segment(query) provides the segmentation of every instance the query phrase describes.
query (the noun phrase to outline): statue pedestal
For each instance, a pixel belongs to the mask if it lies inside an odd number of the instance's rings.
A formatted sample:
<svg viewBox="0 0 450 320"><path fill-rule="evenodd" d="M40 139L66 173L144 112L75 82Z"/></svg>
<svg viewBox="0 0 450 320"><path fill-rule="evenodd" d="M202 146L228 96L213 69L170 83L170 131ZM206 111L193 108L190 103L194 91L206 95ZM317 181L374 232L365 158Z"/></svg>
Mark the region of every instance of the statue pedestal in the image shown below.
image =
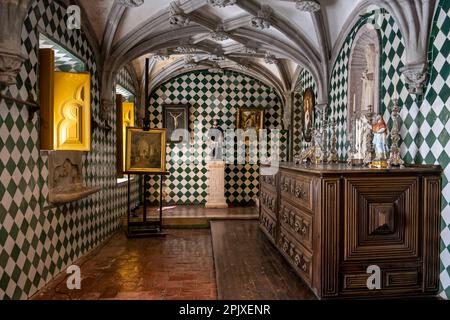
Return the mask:
<svg viewBox="0 0 450 320"><path fill-rule="evenodd" d="M205 205L206 208L228 208L225 197L224 193L225 191L224 184L225 182L224 177L225 161L211 161L207 164L208 172L208 179L207 183L208 187L208 192L207 201Z"/></svg>

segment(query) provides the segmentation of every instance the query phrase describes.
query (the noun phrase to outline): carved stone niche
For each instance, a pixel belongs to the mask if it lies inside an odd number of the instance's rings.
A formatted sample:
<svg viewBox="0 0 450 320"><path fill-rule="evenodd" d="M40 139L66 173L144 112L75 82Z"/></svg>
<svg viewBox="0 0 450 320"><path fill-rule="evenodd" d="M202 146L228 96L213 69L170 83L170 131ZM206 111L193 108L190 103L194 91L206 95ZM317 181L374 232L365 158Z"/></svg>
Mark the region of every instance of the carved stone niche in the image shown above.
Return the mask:
<svg viewBox="0 0 450 320"><path fill-rule="evenodd" d="M99 191L101 188L97 186L88 187L83 184L82 169L82 152L76 151L54 151L49 153L49 179L48 177L49 192L48 201L53 204L61 204L79 200Z"/></svg>
<svg viewBox="0 0 450 320"><path fill-rule="evenodd" d="M354 40L350 55L349 64L348 99L347 109L348 115L347 120L348 132L352 132L352 124L354 110L357 115L364 114L370 110L376 113L379 111L380 97L379 99L380 67L380 41L379 36L376 30L366 25L361 28L357 33Z"/></svg>

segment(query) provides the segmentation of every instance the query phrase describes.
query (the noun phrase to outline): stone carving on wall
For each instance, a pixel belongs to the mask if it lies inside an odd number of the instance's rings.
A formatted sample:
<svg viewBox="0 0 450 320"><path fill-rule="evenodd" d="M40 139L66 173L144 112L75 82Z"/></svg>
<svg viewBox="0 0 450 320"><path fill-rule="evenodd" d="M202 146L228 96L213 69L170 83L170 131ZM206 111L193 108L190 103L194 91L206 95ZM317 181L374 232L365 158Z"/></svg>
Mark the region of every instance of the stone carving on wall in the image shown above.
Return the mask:
<svg viewBox="0 0 450 320"><path fill-rule="evenodd" d="M144 0L118 0L118 4L119 4L126 7L130 8L134 7L138 7L144 4Z"/></svg>
<svg viewBox="0 0 450 320"><path fill-rule="evenodd" d="M22 53L21 48L22 44L21 37L23 22L26 16L28 9L32 2L31 0L10 0L8 1L0 1L0 84L7 85L7 86L16 84L16 77L21 68L23 62L26 58Z"/></svg>
<svg viewBox="0 0 450 320"><path fill-rule="evenodd" d="M49 153L48 161L49 169L49 177L48 179L49 191L48 202L55 204L61 204L78 200L100 191L101 187L88 187L83 185L82 168L82 152L72 151L54 151Z"/></svg>
<svg viewBox="0 0 450 320"><path fill-rule="evenodd" d="M169 23L172 25L177 25L184 26L189 25L190 21L190 18L186 15L183 12L180 7L179 1L172 1L169 6Z"/></svg>
<svg viewBox="0 0 450 320"><path fill-rule="evenodd" d="M210 36L213 40L218 41L224 41L230 38L228 36L227 34L224 30L224 29L223 25L219 25L215 30L210 33Z"/></svg>
<svg viewBox="0 0 450 320"><path fill-rule="evenodd" d="M405 81L408 86L408 91L413 94L423 95L424 87L426 83L428 75L427 69L427 65L424 63L420 63L418 64L411 64L403 67L400 70L404 76Z"/></svg>
<svg viewBox="0 0 450 320"><path fill-rule="evenodd" d="M260 10L258 11L257 16L252 18L251 23L252 26L257 29L262 30L270 28L271 24L270 22L273 14L273 9L268 5L262 5Z"/></svg>
<svg viewBox="0 0 450 320"><path fill-rule="evenodd" d="M207 0L210 5L221 8L234 5L237 3L237 0Z"/></svg>
<svg viewBox="0 0 450 320"><path fill-rule="evenodd" d="M110 113L113 107L113 102L110 100L106 99L102 99L101 101L100 108L100 116L101 120L106 121L107 121Z"/></svg>
<svg viewBox="0 0 450 320"><path fill-rule="evenodd" d="M307 12L312 13L317 11L321 9L320 3L316 2L318 1L308 0L297 0L296 3L296 7L298 10Z"/></svg>
<svg viewBox="0 0 450 320"><path fill-rule="evenodd" d="M266 52L264 58L264 62L268 64L276 64L274 65L278 64L278 60L275 55L271 54L270 52Z"/></svg>

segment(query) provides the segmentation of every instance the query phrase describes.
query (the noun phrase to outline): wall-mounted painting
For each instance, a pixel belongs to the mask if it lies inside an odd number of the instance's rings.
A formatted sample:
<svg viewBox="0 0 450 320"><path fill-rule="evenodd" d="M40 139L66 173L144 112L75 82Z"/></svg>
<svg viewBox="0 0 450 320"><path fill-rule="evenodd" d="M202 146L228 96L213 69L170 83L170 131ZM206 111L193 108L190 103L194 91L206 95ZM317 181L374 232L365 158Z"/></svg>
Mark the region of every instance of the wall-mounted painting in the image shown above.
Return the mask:
<svg viewBox="0 0 450 320"><path fill-rule="evenodd" d="M166 129L150 129L149 131L145 131L141 128L133 128L127 127L126 143L126 160L125 173L163 173L166 169Z"/></svg>
<svg viewBox="0 0 450 320"><path fill-rule="evenodd" d="M304 91L303 97L303 130L304 140L310 143L313 137L314 121L314 114L315 100L313 88L309 88Z"/></svg>
<svg viewBox="0 0 450 320"><path fill-rule="evenodd" d="M166 104L162 106L163 110L163 127L166 128L167 134L167 143L179 143L188 140L189 136L188 134L189 130L189 110L190 106L187 104L173 105L175 104Z"/></svg>
<svg viewBox="0 0 450 320"><path fill-rule="evenodd" d="M236 118L237 119L236 128L238 129L242 129L245 131L249 129L254 129L257 131L264 128L264 118L265 110L260 108L239 108Z"/></svg>

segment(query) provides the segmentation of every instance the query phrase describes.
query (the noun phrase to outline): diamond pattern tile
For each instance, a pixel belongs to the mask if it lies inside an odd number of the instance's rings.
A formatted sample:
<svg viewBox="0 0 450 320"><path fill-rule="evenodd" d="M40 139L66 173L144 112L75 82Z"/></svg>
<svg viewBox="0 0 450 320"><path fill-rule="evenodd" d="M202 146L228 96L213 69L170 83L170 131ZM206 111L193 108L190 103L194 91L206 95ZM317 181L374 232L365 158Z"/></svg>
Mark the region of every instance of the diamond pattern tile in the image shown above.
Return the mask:
<svg viewBox="0 0 450 320"><path fill-rule="evenodd" d="M164 84L155 90L150 99L151 122L153 127L162 127L162 103L188 103L192 106L190 110L190 128L192 135L190 144L169 144L167 150L168 171L172 174L165 178L163 190L164 199L167 203L180 204L199 204L205 202L207 193L207 172L204 151L207 155L207 144L200 138L212 127L214 118L219 118L220 124L225 133L227 129L234 129L236 120L235 115L239 107L263 107L269 109L265 114L265 127L271 129L281 129L281 109L279 105L279 99L273 91L258 81L238 73L228 72L221 74L211 74L204 72L194 72L183 75ZM228 202L236 204L246 204L257 199L259 187L259 168L257 163L240 164L239 159L245 159L244 152L233 150L236 162L228 164L226 170L225 184L226 196ZM159 179L152 179L149 183L149 194L151 202L155 202L159 197ZM282 131L279 138L280 144L279 154L282 159L286 159L288 153L286 148L288 133Z"/></svg>
<svg viewBox="0 0 450 320"><path fill-rule="evenodd" d="M446 1L441 1L435 17L432 37L430 41L430 80L425 97L415 97L409 94L399 70L404 64L406 58L404 42L398 26L388 13L383 14L380 32L382 48L381 61L381 111L388 127L392 127L389 108L394 91L398 92L399 103L401 107L400 116L401 151L402 156L407 163L441 164L444 169L443 182L441 249L441 297L450 298L450 228L449 224L450 186L448 182L450 177L449 162L449 139L450 135L449 122L450 112L447 105L450 97L449 90L450 59L448 53L450 46L450 3ZM341 50L332 72L330 98L330 105L336 115L338 127L338 153L340 160L346 160L345 142L347 138L345 133L346 123L347 97L347 70L350 50L356 33L367 21L366 17L359 20L348 36Z"/></svg>
<svg viewBox="0 0 450 320"><path fill-rule="evenodd" d="M39 152L39 121L37 115L29 122L27 109L21 106L0 100L0 192L2 199L0 206L0 299L24 299L30 296L57 274L62 271L76 259L102 242L120 226L120 217L125 213L126 203L126 187L117 188L115 176L116 133L114 112L107 121L114 128L107 136L102 132L95 131L92 137L92 151L85 156L83 172L87 185L98 185L102 187L101 192L77 202L56 207L52 206L47 202L48 190L48 158L45 152ZM79 58L91 75L92 115L99 118L99 90L97 66L86 38L80 30L67 30L64 19L66 10L57 1L35 0L22 29L22 50L29 58L24 62L17 78L17 85L8 87L5 93L22 100L27 100L29 92L37 101L37 73L39 41L39 31L47 38L57 43L59 47ZM60 64L60 69L75 71L81 70L69 68L67 61ZM132 194L137 194L135 185Z"/></svg>

